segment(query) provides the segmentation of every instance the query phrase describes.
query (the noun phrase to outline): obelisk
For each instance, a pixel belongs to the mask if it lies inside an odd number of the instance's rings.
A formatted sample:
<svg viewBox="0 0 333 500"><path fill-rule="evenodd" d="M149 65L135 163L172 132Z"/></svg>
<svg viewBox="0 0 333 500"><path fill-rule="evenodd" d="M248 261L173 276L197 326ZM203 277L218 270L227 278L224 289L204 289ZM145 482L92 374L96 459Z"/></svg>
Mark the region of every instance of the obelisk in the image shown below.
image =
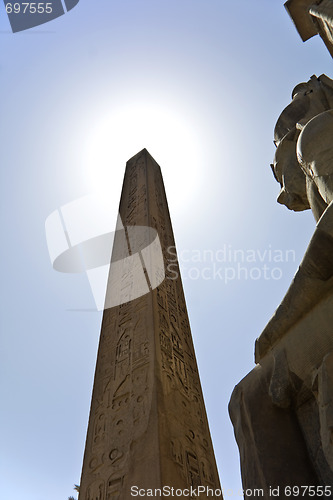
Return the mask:
<svg viewBox="0 0 333 500"><path fill-rule="evenodd" d="M129 500L140 493L159 489L192 491L200 487L200 499L223 498L210 492L220 490L220 486L200 382L179 269L175 253L175 245L169 212L160 168L145 148L127 162L119 210L122 226L116 231L98 353L79 495L79 500ZM159 239L165 278L161 280L161 268L157 269L158 277L154 276L154 254L148 265L147 254L138 250L142 244L138 235L133 245L128 228L138 228L150 227ZM147 281L147 290L140 291L133 282L133 300L116 302L114 298L114 284L129 288L128 265L121 257L121 246L130 259L137 257ZM152 253L159 251L156 245L150 245ZM153 282L158 278L162 281L155 288ZM113 260L119 265L115 272L112 265ZM119 267L123 266L119 276Z"/></svg>

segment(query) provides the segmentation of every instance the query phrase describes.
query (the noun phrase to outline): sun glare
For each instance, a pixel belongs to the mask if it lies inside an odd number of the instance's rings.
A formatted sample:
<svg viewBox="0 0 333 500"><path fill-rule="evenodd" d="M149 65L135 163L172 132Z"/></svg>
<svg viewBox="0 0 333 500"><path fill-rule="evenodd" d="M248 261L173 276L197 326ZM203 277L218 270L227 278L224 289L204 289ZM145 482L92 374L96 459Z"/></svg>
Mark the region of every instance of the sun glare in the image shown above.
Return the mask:
<svg viewBox="0 0 333 500"><path fill-rule="evenodd" d="M168 109L145 104L133 104L114 109L104 118L96 118L87 136L84 154L85 168L87 175L88 184L92 191L103 197L114 198L115 210L119 203L121 188L126 161L145 147L161 167L170 208L173 213L192 200L200 183L199 174L200 157L198 149L199 142L195 135L193 125L178 112Z"/></svg>

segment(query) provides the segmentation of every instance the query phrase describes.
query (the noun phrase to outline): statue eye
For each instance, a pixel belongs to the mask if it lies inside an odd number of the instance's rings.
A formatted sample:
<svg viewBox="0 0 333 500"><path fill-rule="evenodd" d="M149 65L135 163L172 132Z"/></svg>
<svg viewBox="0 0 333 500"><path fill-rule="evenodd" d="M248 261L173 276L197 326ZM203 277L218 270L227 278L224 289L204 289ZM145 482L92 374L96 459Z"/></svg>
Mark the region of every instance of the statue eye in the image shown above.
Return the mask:
<svg viewBox="0 0 333 500"><path fill-rule="evenodd" d="M307 95L313 92L313 89L309 89L311 90L307 90L304 94L305 95Z"/></svg>

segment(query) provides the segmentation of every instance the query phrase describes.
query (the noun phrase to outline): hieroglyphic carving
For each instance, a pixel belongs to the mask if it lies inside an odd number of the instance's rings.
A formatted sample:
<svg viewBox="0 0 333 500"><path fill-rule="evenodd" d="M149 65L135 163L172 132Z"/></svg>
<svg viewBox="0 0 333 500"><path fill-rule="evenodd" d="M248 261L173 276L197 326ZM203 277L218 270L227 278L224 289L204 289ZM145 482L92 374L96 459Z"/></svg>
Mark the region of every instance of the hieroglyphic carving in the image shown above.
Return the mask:
<svg viewBox="0 0 333 500"><path fill-rule="evenodd" d="M192 395L193 408L197 421L200 425L201 429L204 424L204 412L202 403L201 398L199 393L197 393Z"/></svg>
<svg viewBox="0 0 333 500"><path fill-rule="evenodd" d="M117 345L116 350L115 374L115 378L122 377L128 373L131 360L131 343L132 341L130 335L125 331L120 338Z"/></svg>
<svg viewBox="0 0 333 500"><path fill-rule="evenodd" d="M105 439L106 423L105 415L106 414L102 413L97 416L95 420L94 431L93 443L93 447L95 447L102 443Z"/></svg>
<svg viewBox="0 0 333 500"><path fill-rule="evenodd" d="M96 481L88 488L86 496L86 500L104 500L105 498L105 488L104 481Z"/></svg>
<svg viewBox="0 0 333 500"><path fill-rule="evenodd" d="M179 439L174 437L171 441L171 453L172 457L175 462L183 467L184 465L184 454L182 445Z"/></svg>
<svg viewBox="0 0 333 500"><path fill-rule="evenodd" d="M115 391L113 396L112 403L112 410L117 411L115 412L124 411L124 407L128 404L130 397L130 387L129 380L130 376L128 374Z"/></svg>
<svg viewBox="0 0 333 500"><path fill-rule="evenodd" d="M179 466L180 450L191 444L191 450L188 456L187 466L192 485L197 483L214 484L217 476L212 472L214 469L207 457L211 456L212 452L211 443L203 405L199 376L197 369L183 292L180 278L176 279L166 279L158 288L156 292L156 300L158 312L159 328L159 336L161 355L161 362L164 384L163 388L166 395L176 390L183 394L182 406L185 416L184 421L191 422L193 430L182 433L178 431L171 441L170 453L173 461ZM164 248L174 247L174 243L162 201L164 196L156 190L157 217L159 237L163 243ZM174 396L173 401L175 415L179 404L178 398ZM176 262L174 269L180 277L178 265ZM175 423L174 431L178 428ZM171 412L170 405L167 410ZM200 466L202 471L200 475Z"/></svg>
<svg viewBox="0 0 333 500"><path fill-rule="evenodd" d="M133 354L133 364L137 364L148 358L149 354L149 344L148 340L145 340L140 342L136 342L135 346L135 350Z"/></svg>
<svg viewBox="0 0 333 500"><path fill-rule="evenodd" d="M121 499L121 495L124 477L114 474L108 479L107 488L107 500L119 500Z"/></svg>
<svg viewBox="0 0 333 500"><path fill-rule="evenodd" d="M210 484L214 484L214 480L213 469L211 464L206 458L202 458L200 462L201 468L202 477L205 482Z"/></svg>
<svg viewBox="0 0 333 500"><path fill-rule="evenodd" d="M187 467L189 478L190 484L195 488L196 488L202 484L200 474L199 462L198 461L197 456L194 452L190 451L187 451L186 455L187 459Z"/></svg>

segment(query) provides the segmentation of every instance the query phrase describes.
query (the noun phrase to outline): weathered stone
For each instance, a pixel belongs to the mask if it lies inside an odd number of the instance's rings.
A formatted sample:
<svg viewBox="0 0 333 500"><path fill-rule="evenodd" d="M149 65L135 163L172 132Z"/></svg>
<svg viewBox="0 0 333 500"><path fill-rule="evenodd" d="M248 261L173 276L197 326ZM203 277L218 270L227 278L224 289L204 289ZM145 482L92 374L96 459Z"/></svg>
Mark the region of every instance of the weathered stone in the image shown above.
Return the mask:
<svg viewBox="0 0 333 500"><path fill-rule="evenodd" d="M321 365L318 371L318 400L320 429L320 434L324 455L331 470L333 471L333 394L333 350L325 356Z"/></svg>
<svg viewBox="0 0 333 500"><path fill-rule="evenodd" d="M269 498L268 490L270 486L333 485L332 455L333 401L333 293L321 302L288 331L286 335L261 359L259 363L236 387L231 398L229 409L240 451L243 485L244 489L266 488L265 498ZM286 498L281 494L279 498Z"/></svg>
<svg viewBox="0 0 333 500"><path fill-rule="evenodd" d="M314 4L314 0L286 0L288 1L284 4L286 9L290 15L303 41L305 41L314 36L318 33L316 26L309 12L309 7Z"/></svg>
<svg viewBox="0 0 333 500"><path fill-rule="evenodd" d="M136 299L105 309L103 317L80 488L80 500L130 500L132 485L147 490L168 486L181 489L203 486L218 490L220 486L199 378L178 264L175 255L175 245L160 168L147 151L143 150L127 163L119 211L124 228L116 232L112 260L123 266L121 271L117 270L117 291L123 281L124 287L135 286L135 279L142 273L127 280L131 270L126 263L127 256L138 255L138 269L142 265L149 288L140 298L135 291ZM161 284L154 288L154 265L149 266L143 249L142 232L135 231L136 239L133 247L130 226L136 228L140 226L151 227L157 231L162 249L166 276ZM106 301L108 305L114 279L111 265ZM156 262L154 254L158 248L150 245L146 252L150 252L150 264ZM132 297L128 291L124 289L124 297ZM207 499L207 494L201 494L200 498ZM168 265L172 256L172 268ZM167 251L172 246L172 255ZM113 296L111 303L116 304Z"/></svg>
<svg viewBox="0 0 333 500"><path fill-rule="evenodd" d="M331 55L333 56L333 0L287 0L285 6L291 17L303 41L305 41L317 34L322 38Z"/></svg>
<svg viewBox="0 0 333 500"><path fill-rule="evenodd" d="M270 393L270 386L274 370L274 359L272 355L251 371L234 389L229 406L230 415L234 428L240 454L242 479L244 491L249 490L250 494L243 497L250 498L255 489L263 489L265 499L270 498L270 488L280 488L278 498L284 499L289 497L283 493L285 486L310 486L319 484L311 462L307 455L306 447L295 412L277 406L273 403Z"/></svg>

